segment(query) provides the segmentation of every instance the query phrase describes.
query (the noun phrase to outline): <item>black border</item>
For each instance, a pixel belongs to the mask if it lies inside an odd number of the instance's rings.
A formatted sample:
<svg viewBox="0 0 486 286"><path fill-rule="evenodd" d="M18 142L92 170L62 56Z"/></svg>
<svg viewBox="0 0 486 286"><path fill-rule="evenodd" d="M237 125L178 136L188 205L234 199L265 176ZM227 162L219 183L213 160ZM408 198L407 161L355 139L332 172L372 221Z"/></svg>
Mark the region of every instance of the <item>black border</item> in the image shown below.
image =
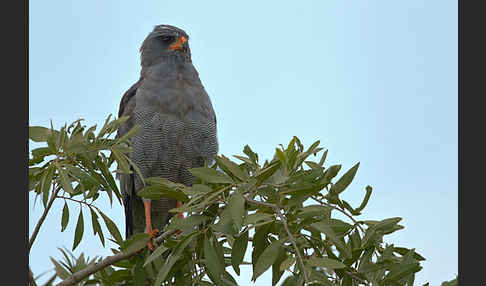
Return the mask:
<svg viewBox="0 0 486 286"><path fill-rule="evenodd" d="M2 33L1 45L2 49L1 105L2 109L1 116L2 129L1 136L2 147L1 166L2 170L0 178L2 182L0 204L1 235L3 248L2 253L3 274L5 281L1 284L12 285L28 285L28 279L28 179L28 39L28 0L4 2L1 8L3 12L0 22Z"/></svg>
<svg viewBox="0 0 486 286"><path fill-rule="evenodd" d="M484 245L485 240L483 232L485 228L484 216L485 203L482 198L485 191L483 178L485 178L485 149L486 143L484 139L485 131L485 106L481 100L486 94L484 87L485 78L484 67L484 55L486 51L484 43L484 7L470 5L481 1L458 1L458 102L458 220L458 272L460 285L480 285L484 284Z"/></svg>

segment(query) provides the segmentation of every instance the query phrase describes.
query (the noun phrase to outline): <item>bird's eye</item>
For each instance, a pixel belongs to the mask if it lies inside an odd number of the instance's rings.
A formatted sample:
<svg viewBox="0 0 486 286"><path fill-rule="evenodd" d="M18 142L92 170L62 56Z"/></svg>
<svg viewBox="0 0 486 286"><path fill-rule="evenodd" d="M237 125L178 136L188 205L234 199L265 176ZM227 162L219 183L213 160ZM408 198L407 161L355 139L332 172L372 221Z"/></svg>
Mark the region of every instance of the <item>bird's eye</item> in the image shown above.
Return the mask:
<svg viewBox="0 0 486 286"><path fill-rule="evenodd" d="M160 36L159 38L163 41L167 43L170 43L174 41L175 37L173 36L163 35L165 36Z"/></svg>

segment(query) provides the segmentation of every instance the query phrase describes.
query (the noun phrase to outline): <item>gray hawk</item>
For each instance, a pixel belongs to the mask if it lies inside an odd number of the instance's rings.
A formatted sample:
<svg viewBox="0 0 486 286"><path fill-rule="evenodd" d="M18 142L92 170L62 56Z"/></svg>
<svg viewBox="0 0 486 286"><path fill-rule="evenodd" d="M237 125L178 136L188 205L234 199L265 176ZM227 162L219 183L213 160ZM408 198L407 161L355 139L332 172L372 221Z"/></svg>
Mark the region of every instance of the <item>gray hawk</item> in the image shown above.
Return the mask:
<svg viewBox="0 0 486 286"><path fill-rule="evenodd" d="M131 116L118 130L118 136L122 136L138 123L141 128L130 140L132 151L128 156L140 170L143 177L161 177L177 183L192 185L195 179L187 168L201 167L206 162L211 162L218 149L216 122L216 117L209 97L202 84L197 71L193 65L188 41L189 37L182 29L168 25L157 25L144 41L140 49L141 57L141 78L125 92L120 103L118 116ZM126 221L126 239L135 233L146 231L153 237L157 231L167 224L172 215L169 210L181 204L174 199L166 198L155 200L143 199L135 194L144 186L136 172L129 174L119 174L120 186L123 197ZM148 247L153 250L151 242Z"/></svg>

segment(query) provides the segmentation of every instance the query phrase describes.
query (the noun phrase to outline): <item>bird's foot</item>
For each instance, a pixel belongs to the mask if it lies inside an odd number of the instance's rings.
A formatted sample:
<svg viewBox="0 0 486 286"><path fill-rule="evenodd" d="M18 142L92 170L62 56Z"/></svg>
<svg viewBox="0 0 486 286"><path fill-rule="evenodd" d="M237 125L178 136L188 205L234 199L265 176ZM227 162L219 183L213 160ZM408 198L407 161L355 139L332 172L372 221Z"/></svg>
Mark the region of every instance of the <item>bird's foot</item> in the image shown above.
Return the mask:
<svg viewBox="0 0 486 286"><path fill-rule="evenodd" d="M151 230L147 230L146 233L149 234L150 238L150 239L147 246L148 246L149 249L152 253L154 250L152 242L152 239L156 237L158 235L159 231L158 229L155 229Z"/></svg>

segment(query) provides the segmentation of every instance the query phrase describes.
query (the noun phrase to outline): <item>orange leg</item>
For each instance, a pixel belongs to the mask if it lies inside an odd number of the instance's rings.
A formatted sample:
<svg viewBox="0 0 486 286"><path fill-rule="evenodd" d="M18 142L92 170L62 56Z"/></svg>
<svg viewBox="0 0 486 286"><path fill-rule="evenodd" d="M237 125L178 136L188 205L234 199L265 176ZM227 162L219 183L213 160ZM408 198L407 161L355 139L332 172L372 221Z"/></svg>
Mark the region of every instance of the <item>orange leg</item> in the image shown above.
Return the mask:
<svg viewBox="0 0 486 286"><path fill-rule="evenodd" d="M181 201L177 201L177 208L181 208L182 207L182 203ZM179 212L178 215L180 218L184 218L184 216L182 212Z"/></svg>
<svg viewBox="0 0 486 286"><path fill-rule="evenodd" d="M150 200L144 200L145 213L146 225L146 233L150 235L151 237L152 238L156 236L159 231L158 229L152 229L151 218L151 204ZM148 243L148 247L152 252L153 250L152 239L150 239Z"/></svg>

